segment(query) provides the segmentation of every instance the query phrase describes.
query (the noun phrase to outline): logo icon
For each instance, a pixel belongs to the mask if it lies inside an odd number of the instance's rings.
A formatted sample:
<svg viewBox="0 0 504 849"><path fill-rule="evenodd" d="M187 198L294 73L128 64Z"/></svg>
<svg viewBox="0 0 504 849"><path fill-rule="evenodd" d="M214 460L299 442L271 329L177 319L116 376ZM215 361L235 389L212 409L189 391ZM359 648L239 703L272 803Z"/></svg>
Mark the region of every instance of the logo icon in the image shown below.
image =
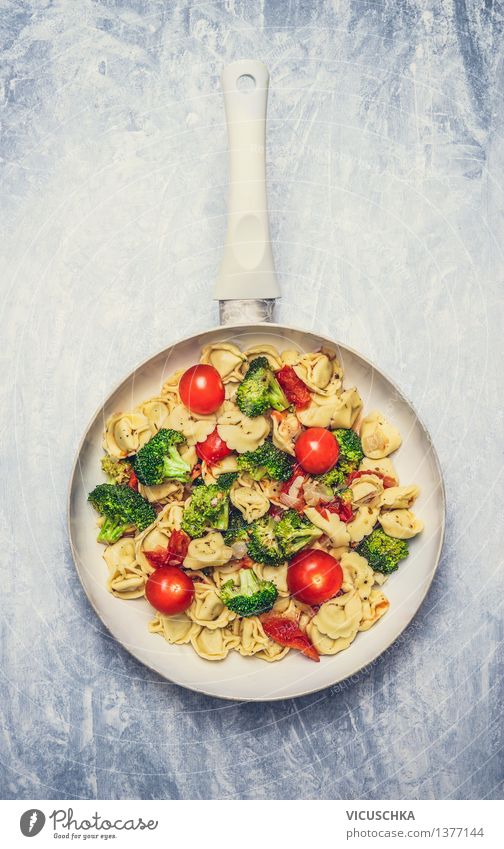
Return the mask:
<svg viewBox="0 0 504 849"><path fill-rule="evenodd" d="M20 830L25 837L32 837L40 833L45 824L46 818L43 812L38 809L29 809L23 813L20 819Z"/></svg>

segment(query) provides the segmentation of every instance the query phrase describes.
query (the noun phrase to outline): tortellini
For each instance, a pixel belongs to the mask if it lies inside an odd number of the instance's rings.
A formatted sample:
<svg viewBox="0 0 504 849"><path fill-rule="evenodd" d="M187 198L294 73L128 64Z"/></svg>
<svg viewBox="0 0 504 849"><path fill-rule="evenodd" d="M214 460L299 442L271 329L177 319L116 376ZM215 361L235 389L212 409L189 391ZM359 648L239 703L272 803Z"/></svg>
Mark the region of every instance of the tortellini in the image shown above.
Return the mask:
<svg viewBox="0 0 504 849"><path fill-rule="evenodd" d="M375 475L371 474L366 474L355 479L351 482L349 487L352 494L352 506L375 505L380 503L380 499L384 490L383 483L381 479Z"/></svg>
<svg viewBox="0 0 504 849"><path fill-rule="evenodd" d="M207 485L215 483L220 475L226 473L238 471L237 458L233 455L229 455L213 465L207 464L204 460L202 463L202 476L205 483Z"/></svg>
<svg viewBox="0 0 504 849"><path fill-rule="evenodd" d="M379 515L378 519L384 531L390 536L400 539L408 539L413 537L422 531L424 526L422 521L416 517L412 511L408 509L398 509L394 510L388 510L383 512Z"/></svg>
<svg viewBox="0 0 504 849"><path fill-rule="evenodd" d="M418 497L420 490L415 484L408 486L397 486L386 489L381 496L380 504L385 510L403 508L410 508Z"/></svg>
<svg viewBox="0 0 504 849"><path fill-rule="evenodd" d="M139 412L121 413L113 414L108 420L105 429L103 447L110 456L121 459L135 453L153 436L153 431L146 415Z"/></svg>
<svg viewBox="0 0 504 849"><path fill-rule="evenodd" d="M341 564L344 575L343 589L355 588L361 600L365 600L369 598L372 587L375 581L374 574L366 559L353 551L344 554L341 558Z"/></svg>
<svg viewBox="0 0 504 849"><path fill-rule="evenodd" d="M243 414L235 405L225 402L223 411L217 421L217 428L219 436L230 448L238 453L243 453L254 450L264 442L270 430L268 419L264 416L258 416L254 418L250 418Z"/></svg>
<svg viewBox="0 0 504 849"><path fill-rule="evenodd" d="M166 421L166 427L179 431L184 435L189 445L195 445L196 443L205 441L215 428L217 419L215 415L201 416L192 413L185 407L181 404L177 404L170 413Z"/></svg>
<svg viewBox="0 0 504 849"><path fill-rule="evenodd" d="M210 630L222 628L229 624L237 616L221 602L216 586L210 582L194 582L195 597L190 606L186 612L188 617L197 624Z"/></svg>
<svg viewBox="0 0 504 849"><path fill-rule="evenodd" d="M276 413L272 415L272 424L273 428L272 437L272 442L277 448L294 456L295 454L295 441L301 432L302 427L296 415L292 413Z"/></svg>
<svg viewBox="0 0 504 849"><path fill-rule="evenodd" d="M308 353L303 355L297 363L293 365L294 370L298 376L308 387L313 392L321 396L328 396L336 394L341 387L342 370L335 356L331 356L326 352L321 351L317 353Z"/></svg>
<svg viewBox="0 0 504 849"><path fill-rule="evenodd" d="M346 525L349 536L352 543L358 543L366 536L370 534L374 527L378 518L380 511L379 506L364 505L358 508L354 516L354 519Z"/></svg>
<svg viewBox="0 0 504 849"><path fill-rule="evenodd" d="M266 357L270 366L274 371L279 370L282 366L282 360L276 348L271 345L265 344L251 347L244 352L248 360L250 361L258 357Z"/></svg>
<svg viewBox="0 0 504 849"><path fill-rule="evenodd" d="M306 427L314 427L351 428L354 424L362 407L362 401L356 389L352 388L343 392L339 395L326 398L314 398L313 402L307 409L298 412L299 421Z"/></svg>
<svg viewBox="0 0 504 849"><path fill-rule="evenodd" d="M251 486L240 485L240 482L232 488L230 494L230 499L232 503L242 514L245 520L249 523L262 517L268 512L270 504L269 500L261 490L259 483L251 480Z"/></svg>
<svg viewBox="0 0 504 849"><path fill-rule="evenodd" d="M235 649L243 656L250 656L255 654L260 651L268 651L270 641L265 633L260 620L257 616L237 619L233 625L233 633L238 636L240 641Z"/></svg>
<svg viewBox="0 0 504 849"><path fill-rule="evenodd" d="M366 457L373 459L380 459L385 457L397 449L401 445L402 439L398 430L378 411L374 411L363 419L361 424L360 433L362 448Z"/></svg>
<svg viewBox="0 0 504 849"><path fill-rule="evenodd" d="M365 631L372 627L388 610L390 603L381 590L377 588L373 588L370 593L367 599L363 601L362 610L362 619L359 626L359 631Z"/></svg>
<svg viewBox="0 0 504 849"><path fill-rule="evenodd" d="M160 397L156 397L142 403L136 409L147 418L151 431L153 435L165 426L166 420L173 406L168 399Z"/></svg>
<svg viewBox="0 0 504 849"><path fill-rule="evenodd" d="M201 632L201 627L194 622L184 613L168 616L157 613L155 617L149 624L149 630L153 633L160 633L169 643L180 645L189 643L193 637L197 636Z"/></svg>
<svg viewBox="0 0 504 849"><path fill-rule="evenodd" d="M362 601L359 595L354 589L322 604L317 613L307 625L307 633L313 643L321 654L334 654L348 647L357 634L362 617Z"/></svg>
<svg viewBox="0 0 504 849"><path fill-rule="evenodd" d="M246 369L244 367L247 361L246 355L242 353L238 347L230 343L221 342L208 345L203 348L200 360L201 363L212 365L219 373L224 383L232 382L239 382L243 377Z"/></svg>
<svg viewBox="0 0 504 849"><path fill-rule="evenodd" d="M329 538L333 546L337 547L345 545L350 541L348 526L344 524L336 513L329 513L327 518L323 516L313 507L307 507L304 511L305 515L315 526L323 531Z"/></svg>
<svg viewBox="0 0 504 849"><path fill-rule="evenodd" d="M171 533L171 528L160 522L156 522L134 538L136 558L143 568L150 570L151 566L144 552L154 551L158 548L167 549Z"/></svg>
<svg viewBox="0 0 504 849"><path fill-rule="evenodd" d="M110 592L117 597L124 599L141 598L144 594L145 581L152 569L149 565L144 569L136 560L134 540L126 537L111 545L106 548L103 555L109 571L107 587Z"/></svg>
<svg viewBox="0 0 504 849"><path fill-rule="evenodd" d="M273 582L277 589L280 598L285 597L289 597L289 591L287 585L287 578L288 564L286 563L280 566L268 566L264 564L254 564L254 570L258 577L264 580Z"/></svg>
<svg viewBox="0 0 504 849"><path fill-rule="evenodd" d="M239 645L240 637L234 634L231 628L211 629L207 627L202 627L199 632L191 637L191 645L198 655L204 659L213 661L222 660L226 658L230 650L235 648Z"/></svg>
<svg viewBox="0 0 504 849"><path fill-rule="evenodd" d="M188 552L184 560L183 565L185 569L194 570L204 569L213 566L221 566L228 562L231 558L233 553L231 548L225 544L222 534L218 532L209 532L203 537L191 541L188 547Z"/></svg>
<svg viewBox="0 0 504 849"><path fill-rule="evenodd" d="M183 494L184 486L179 482L172 480L168 480L160 484L147 486L139 483L138 489L139 493L148 501L152 503L168 503L169 501L181 499Z"/></svg>

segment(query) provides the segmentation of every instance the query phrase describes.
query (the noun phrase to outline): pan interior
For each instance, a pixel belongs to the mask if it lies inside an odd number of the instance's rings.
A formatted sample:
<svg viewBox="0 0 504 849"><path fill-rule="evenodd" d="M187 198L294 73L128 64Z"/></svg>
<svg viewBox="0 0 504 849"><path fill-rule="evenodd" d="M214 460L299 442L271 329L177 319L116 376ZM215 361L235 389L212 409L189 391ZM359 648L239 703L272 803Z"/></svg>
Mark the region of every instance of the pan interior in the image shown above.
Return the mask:
<svg viewBox="0 0 504 849"><path fill-rule="evenodd" d="M75 465L69 493L69 528L74 558L79 576L88 597L99 617L112 634L131 654L164 677L183 686L218 697L243 700L269 700L303 695L331 685L354 674L388 648L408 625L421 603L432 580L439 558L444 530L444 489L439 464L428 434L409 403L392 382L356 352L313 333L275 325L256 325L218 328L181 341L143 363L115 389L93 419L83 439ZM391 603L389 611L370 631L360 633L348 649L333 657L323 657L317 665L293 651L279 663L271 664L253 657L244 658L233 651L224 662L203 661L189 646L172 646L146 628L153 611L145 600L123 601L114 597L106 590L106 567L102 557L103 548L96 541L96 514L86 500L87 494L101 479L100 464L104 423L113 412L131 409L144 400L158 394L161 385L172 372L197 362L203 345L229 340L243 348L264 343L275 345L282 351L289 347L312 352L323 346L336 350L344 368L346 387L356 385L363 399L365 413L377 408L393 421L403 435L403 445L392 457L402 483L418 483L421 491L415 510L425 523L425 531L412 541L409 558L385 584L385 592ZM114 643L110 643L110 651L115 651Z"/></svg>

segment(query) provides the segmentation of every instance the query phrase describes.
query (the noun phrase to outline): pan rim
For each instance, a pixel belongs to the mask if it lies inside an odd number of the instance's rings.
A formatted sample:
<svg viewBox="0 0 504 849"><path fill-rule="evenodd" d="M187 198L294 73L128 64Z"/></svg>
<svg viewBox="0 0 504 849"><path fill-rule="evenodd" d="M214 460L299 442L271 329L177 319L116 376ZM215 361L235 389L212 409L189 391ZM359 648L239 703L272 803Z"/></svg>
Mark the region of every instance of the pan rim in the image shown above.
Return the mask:
<svg viewBox="0 0 504 849"><path fill-rule="evenodd" d="M225 701L246 703L251 702L264 703L295 699L318 693L357 675L374 663L376 659L389 650L416 617L428 594L438 568L445 540L446 528L446 490L443 471L435 445L423 420L419 415L414 405L393 380L371 360L350 346L312 330L291 325L285 325L274 322L258 323L252 324L231 324L219 325L198 331L187 336L179 338L150 356L137 363L126 376L117 383L97 408L84 429L76 451L70 474L66 502L66 523L73 563L86 598L100 621L113 639L138 662L168 682L187 690ZM73 537L71 515L73 490L82 450L89 432L113 395L129 380L134 373L169 350L181 344L218 331L261 331L269 328L303 334L310 334L327 343L348 352L368 365L389 383L413 413L429 445L439 479L439 486L441 501L440 536L433 567L428 581L413 613L403 628L383 647L352 672L338 677L333 681L294 695L250 696L246 698L209 692L202 687L192 686L168 677L125 645L122 641L117 638L104 620L96 604L89 596L79 569L79 559Z"/></svg>

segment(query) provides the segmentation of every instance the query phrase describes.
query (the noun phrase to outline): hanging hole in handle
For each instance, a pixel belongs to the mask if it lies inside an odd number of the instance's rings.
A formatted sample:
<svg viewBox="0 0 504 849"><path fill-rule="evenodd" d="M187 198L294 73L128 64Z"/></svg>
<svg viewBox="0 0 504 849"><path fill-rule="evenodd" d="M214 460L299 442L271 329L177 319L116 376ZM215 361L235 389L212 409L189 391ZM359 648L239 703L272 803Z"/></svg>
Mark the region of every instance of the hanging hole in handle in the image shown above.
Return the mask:
<svg viewBox="0 0 504 849"><path fill-rule="evenodd" d="M236 83L238 90L246 94L251 92L255 89L256 85L256 78L249 74L244 74L239 76Z"/></svg>

